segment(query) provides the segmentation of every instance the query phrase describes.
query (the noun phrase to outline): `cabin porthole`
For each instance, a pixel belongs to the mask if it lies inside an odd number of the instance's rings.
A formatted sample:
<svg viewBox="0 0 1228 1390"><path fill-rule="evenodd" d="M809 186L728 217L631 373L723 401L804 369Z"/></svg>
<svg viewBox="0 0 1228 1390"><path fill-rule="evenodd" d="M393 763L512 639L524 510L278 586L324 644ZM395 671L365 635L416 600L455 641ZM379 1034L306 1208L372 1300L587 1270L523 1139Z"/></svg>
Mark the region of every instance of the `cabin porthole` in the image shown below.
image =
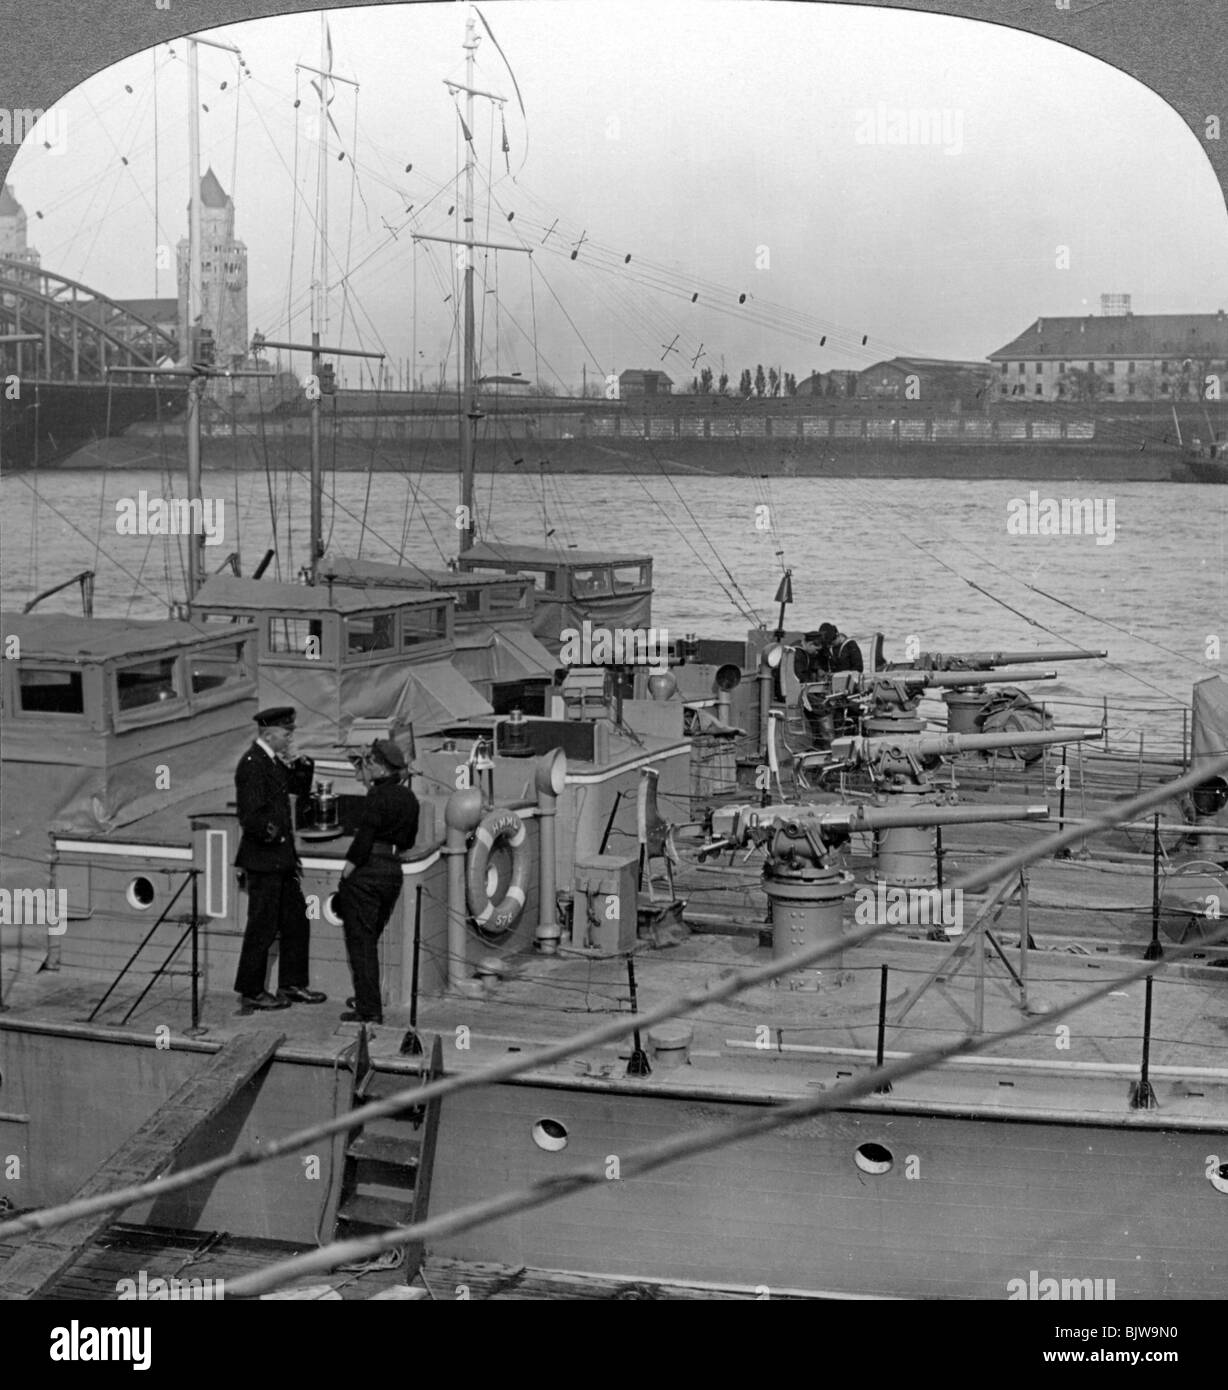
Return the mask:
<svg viewBox="0 0 1228 1390"><path fill-rule="evenodd" d="M326 921L335 926L342 926L342 921L336 910L337 893L333 892L326 897L323 904L323 914Z"/></svg>
<svg viewBox="0 0 1228 1390"><path fill-rule="evenodd" d="M129 905L136 910L143 911L152 906L156 896L154 885L148 877L142 876L136 876L128 885L126 891L126 899Z"/></svg>
<svg viewBox="0 0 1228 1390"><path fill-rule="evenodd" d="M1220 1193L1228 1195L1228 1161L1217 1166L1212 1165L1208 1174L1209 1179L1214 1189Z"/></svg>
<svg viewBox="0 0 1228 1390"><path fill-rule="evenodd" d="M549 1152L558 1152L565 1148L568 1142L568 1131L562 1123L552 1119L542 1119L534 1124L532 1131L533 1142L540 1148Z"/></svg>
<svg viewBox="0 0 1228 1390"><path fill-rule="evenodd" d="M882 1145L874 1142L867 1142L862 1144L855 1150L854 1159L857 1166L863 1172L873 1175L883 1175L891 1170L894 1160L891 1151Z"/></svg>

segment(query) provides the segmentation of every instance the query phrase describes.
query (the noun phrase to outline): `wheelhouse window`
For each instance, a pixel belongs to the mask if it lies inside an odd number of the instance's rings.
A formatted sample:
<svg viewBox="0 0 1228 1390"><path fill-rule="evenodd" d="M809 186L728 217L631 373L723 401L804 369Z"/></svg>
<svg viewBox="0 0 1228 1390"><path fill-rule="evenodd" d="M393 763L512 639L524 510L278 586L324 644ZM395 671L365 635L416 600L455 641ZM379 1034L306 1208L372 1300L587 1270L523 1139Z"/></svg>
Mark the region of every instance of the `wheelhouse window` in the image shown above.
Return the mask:
<svg viewBox="0 0 1228 1390"><path fill-rule="evenodd" d="M492 611L505 612L527 610L529 602L528 596L530 587L526 582L515 581L489 587L489 604Z"/></svg>
<svg viewBox="0 0 1228 1390"><path fill-rule="evenodd" d="M241 684L249 678L249 672L246 654L247 642L238 642L210 648L191 655L189 662L191 693L195 695Z"/></svg>
<svg viewBox="0 0 1228 1390"><path fill-rule="evenodd" d="M612 570L613 588L614 593L625 593L648 588L650 584L649 573L649 565L636 563L632 564L615 565Z"/></svg>
<svg viewBox="0 0 1228 1390"><path fill-rule="evenodd" d="M290 654L305 658L309 653L309 640L315 639L311 649L322 656L322 621L317 619L274 617L269 619L268 632L268 651L275 654Z"/></svg>
<svg viewBox="0 0 1228 1390"><path fill-rule="evenodd" d="M585 569L576 569L571 572L571 591L574 598L588 598L608 595L612 592L610 571L605 567L596 567Z"/></svg>
<svg viewBox="0 0 1228 1390"><path fill-rule="evenodd" d="M346 648L347 655L359 655L394 649L395 614L390 613L348 617L345 622Z"/></svg>
<svg viewBox="0 0 1228 1390"><path fill-rule="evenodd" d="M117 668L115 675L118 711L122 713L166 702L180 697L182 693L179 687L176 656L165 656Z"/></svg>
<svg viewBox="0 0 1228 1390"><path fill-rule="evenodd" d="M480 611L482 606L482 589L476 588L461 588L457 590L457 612L472 613Z"/></svg>
<svg viewBox="0 0 1228 1390"><path fill-rule="evenodd" d="M31 668L24 665L18 670L18 686L20 709L26 713L71 715L85 713L81 671L46 668Z"/></svg>
<svg viewBox="0 0 1228 1390"><path fill-rule="evenodd" d="M520 572L532 578L535 590L546 592L556 592L558 587L557 574L554 570L538 570L524 569Z"/></svg>
<svg viewBox="0 0 1228 1390"><path fill-rule="evenodd" d="M404 610L401 615L402 648L407 649L426 643L441 641L447 637L447 608L441 604L417 609ZM478 596L478 590L468 591Z"/></svg>

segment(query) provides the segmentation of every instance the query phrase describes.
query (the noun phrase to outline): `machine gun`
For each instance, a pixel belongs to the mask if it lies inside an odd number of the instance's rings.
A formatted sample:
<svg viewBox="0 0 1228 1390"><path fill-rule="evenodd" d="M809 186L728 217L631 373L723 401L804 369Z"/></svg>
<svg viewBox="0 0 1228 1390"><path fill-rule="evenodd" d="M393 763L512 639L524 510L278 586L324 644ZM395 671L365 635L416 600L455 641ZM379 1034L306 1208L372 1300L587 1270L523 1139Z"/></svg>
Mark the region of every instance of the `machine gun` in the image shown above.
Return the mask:
<svg viewBox="0 0 1228 1390"><path fill-rule="evenodd" d="M854 890L853 876L831 862L830 852L858 831L874 831L878 842L877 893L880 900L890 893L903 896L907 910L902 920L911 921L918 909L927 925L941 925L949 931L962 931L961 898L940 888L921 887L933 883L932 876L893 877L884 862L883 846L890 835L923 836L943 825L1048 819L1049 806L964 806L914 803L906 804L728 806L712 812L712 838L700 848L699 858L746 846L764 849L763 887L770 903L774 956L782 959L821 944L838 946L843 936L843 904ZM793 976L793 987L815 989L822 983L823 971L803 970ZM827 962L827 983L843 984L839 952ZM859 898L870 889L857 889Z"/></svg>

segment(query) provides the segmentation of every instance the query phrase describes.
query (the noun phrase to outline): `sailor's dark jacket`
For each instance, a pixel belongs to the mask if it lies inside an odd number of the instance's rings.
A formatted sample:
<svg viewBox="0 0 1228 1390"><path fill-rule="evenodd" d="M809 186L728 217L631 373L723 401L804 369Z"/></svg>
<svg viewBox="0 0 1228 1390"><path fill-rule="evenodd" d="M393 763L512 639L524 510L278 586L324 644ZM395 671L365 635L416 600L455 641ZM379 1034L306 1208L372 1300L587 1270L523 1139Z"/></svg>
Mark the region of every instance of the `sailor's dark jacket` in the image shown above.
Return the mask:
<svg viewBox="0 0 1228 1390"><path fill-rule="evenodd" d="M253 744L241 758L235 775L238 814L242 835L235 861L237 867L255 872L275 872L295 869L297 861L290 795L303 795L311 791L315 763L310 758L302 757L289 766L270 756L257 744Z"/></svg>

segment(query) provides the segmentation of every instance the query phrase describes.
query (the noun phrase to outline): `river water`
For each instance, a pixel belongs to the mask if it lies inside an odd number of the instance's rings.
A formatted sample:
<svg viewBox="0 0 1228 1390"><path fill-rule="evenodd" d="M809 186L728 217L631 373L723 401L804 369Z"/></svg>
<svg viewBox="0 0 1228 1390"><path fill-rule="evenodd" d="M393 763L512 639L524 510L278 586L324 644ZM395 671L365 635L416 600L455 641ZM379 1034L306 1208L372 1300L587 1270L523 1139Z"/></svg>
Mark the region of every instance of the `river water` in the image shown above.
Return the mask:
<svg viewBox="0 0 1228 1390"><path fill-rule="evenodd" d="M1224 672L1228 654L1228 488L1208 485L1070 483L1006 481L559 476L512 474L478 477L479 529L489 539L558 546L643 551L655 557L654 622L674 634L739 637L748 625L739 608L775 623L774 595L785 565L794 571L790 625L809 628L827 620L856 635L883 630L888 657L902 657L909 635L925 650L1077 646L1108 650L1109 660L1065 666L1042 698L1070 701L1069 715L1098 723L1101 695L1111 701L1114 741L1180 733L1180 718L1161 711L1189 703L1194 681ZM138 499L182 496L182 482L156 470L6 474L0 482L0 585L5 610L19 609L35 593L87 567L97 570L95 613L106 616L165 617L168 594L183 595L182 544L174 537L118 534L118 508ZM456 550L456 481L448 475L339 473L327 477L323 532L335 551L392 561L400 550L419 563L438 568ZM283 578L305 562L309 496L302 476L206 473L205 497L224 504L222 541L204 551L209 571L237 549L249 574L267 547L276 545ZM1011 509L1039 518L1048 498L1098 500L1101 534L1011 534ZM80 612L75 588L43 603L46 610Z"/></svg>

